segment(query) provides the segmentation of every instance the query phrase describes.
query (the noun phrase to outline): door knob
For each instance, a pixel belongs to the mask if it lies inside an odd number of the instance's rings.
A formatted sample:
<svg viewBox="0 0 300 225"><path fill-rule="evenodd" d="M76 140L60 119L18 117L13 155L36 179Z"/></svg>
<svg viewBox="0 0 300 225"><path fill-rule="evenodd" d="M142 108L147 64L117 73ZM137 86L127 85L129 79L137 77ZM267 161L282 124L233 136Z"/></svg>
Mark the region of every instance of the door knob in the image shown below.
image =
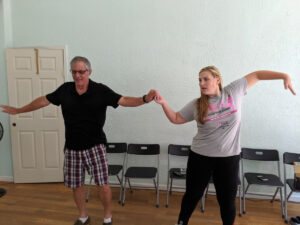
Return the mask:
<svg viewBox="0 0 300 225"><path fill-rule="evenodd" d="M15 127L16 125L16 123L11 124Z"/></svg>

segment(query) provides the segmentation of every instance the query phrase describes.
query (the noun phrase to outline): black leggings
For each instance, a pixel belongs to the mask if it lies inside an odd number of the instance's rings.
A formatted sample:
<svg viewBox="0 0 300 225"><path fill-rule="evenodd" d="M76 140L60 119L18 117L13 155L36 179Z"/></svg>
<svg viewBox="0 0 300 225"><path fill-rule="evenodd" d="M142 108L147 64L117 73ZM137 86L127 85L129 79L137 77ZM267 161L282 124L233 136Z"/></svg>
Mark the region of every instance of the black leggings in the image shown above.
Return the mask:
<svg viewBox="0 0 300 225"><path fill-rule="evenodd" d="M211 176L213 176L213 179L216 191L217 198L220 208L223 225L233 225L234 223L236 212L235 201L237 190L237 183L239 167L239 161L240 157L239 155L227 157L208 157L197 154L192 151L190 151L187 167L186 190L181 203L181 209L178 220L178 224L187 225L190 217L202 196Z"/></svg>

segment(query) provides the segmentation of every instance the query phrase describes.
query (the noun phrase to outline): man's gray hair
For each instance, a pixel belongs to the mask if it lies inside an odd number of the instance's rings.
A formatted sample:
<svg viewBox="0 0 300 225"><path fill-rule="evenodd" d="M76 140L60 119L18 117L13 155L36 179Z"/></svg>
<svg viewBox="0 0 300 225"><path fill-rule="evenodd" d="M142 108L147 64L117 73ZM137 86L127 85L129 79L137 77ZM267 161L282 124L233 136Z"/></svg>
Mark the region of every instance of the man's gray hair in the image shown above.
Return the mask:
<svg viewBox="0 0 300 225"><path fill-rule="evenodd" d="M90 62L87 58L80 56L76 56L71 60L70 65L71 68L73 64L78 62L80 61L85 63L87 71L88 70L92 69L91 68L91 64Z"/></svg>

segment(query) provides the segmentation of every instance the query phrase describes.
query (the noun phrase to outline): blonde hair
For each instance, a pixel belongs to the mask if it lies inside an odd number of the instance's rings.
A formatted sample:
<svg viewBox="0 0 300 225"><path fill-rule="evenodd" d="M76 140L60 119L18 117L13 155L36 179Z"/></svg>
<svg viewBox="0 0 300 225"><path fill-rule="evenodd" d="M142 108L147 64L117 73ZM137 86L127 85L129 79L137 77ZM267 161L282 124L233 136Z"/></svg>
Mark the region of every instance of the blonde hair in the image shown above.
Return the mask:
<svg viewBox="0 0 300 225"><path fill-rule="evenodd" d="M204 121L208 114L209 104L209 96L201 93L201 94L200 98L197 99L197 103L198 121L202 124L204 124ZM214 78L219 78L220 80L219 86L220 92L222 89L222 77L220 71L214 66L209 66L202 68L199 73L199 76L201 72L207 71L211 73Z"/></svg>

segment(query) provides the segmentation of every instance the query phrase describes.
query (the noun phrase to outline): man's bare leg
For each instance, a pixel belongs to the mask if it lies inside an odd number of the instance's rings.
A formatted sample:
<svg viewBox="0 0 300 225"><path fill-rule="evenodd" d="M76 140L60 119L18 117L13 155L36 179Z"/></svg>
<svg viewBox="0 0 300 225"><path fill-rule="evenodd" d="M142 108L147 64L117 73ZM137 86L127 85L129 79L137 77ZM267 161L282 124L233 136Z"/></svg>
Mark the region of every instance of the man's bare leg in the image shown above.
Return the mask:
<svg viewBox="0 0 300 225"><path fill-rule="evenodd" d="M88 216L86 206L85 197L85 193L84 186L80 186L80 187L73 189L73 194L74 200L76 204L79 211L79 217L82 218L86 218Z"/></svg>
<svg viewBox="0 0 300 225"><path fill-rule="evenodd" d="M110 187L107 183L106 185L102 186L99 186L99 193L102 204L104 208L104 218L110 218L112 217L111 208L112 195Z"/></svg>

